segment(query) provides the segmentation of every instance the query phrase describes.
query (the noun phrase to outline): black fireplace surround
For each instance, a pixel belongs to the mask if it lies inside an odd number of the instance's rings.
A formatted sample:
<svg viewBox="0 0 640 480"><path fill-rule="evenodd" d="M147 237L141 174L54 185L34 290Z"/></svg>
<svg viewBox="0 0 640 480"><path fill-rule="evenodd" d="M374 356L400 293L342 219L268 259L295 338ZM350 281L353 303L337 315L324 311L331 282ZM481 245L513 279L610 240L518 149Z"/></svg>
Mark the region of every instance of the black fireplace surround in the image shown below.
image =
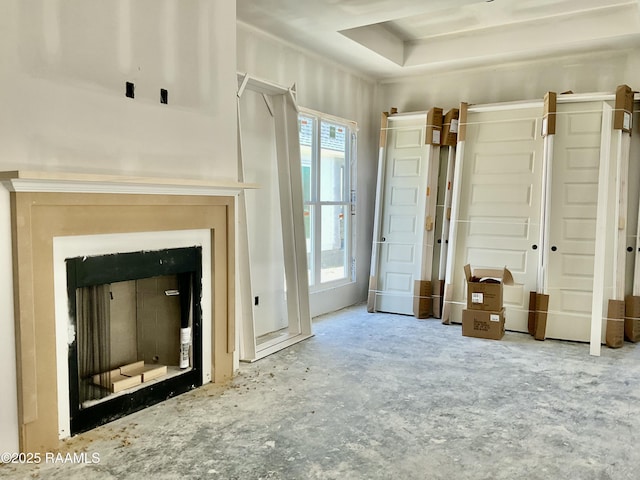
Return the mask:
<svg viewBox="0 0 640 480"><path fill-rule="evenodd" d="M181 283L188 282L190 288L180 289L181 323L185 327L185 315L189 319L192 332L191 367L188 371L148 385L129 393L125 392L83 408L80 393L78 342L78 334L69 345L68 354L70 415L71 435L86 431L167 399L196 388L202 385L202 315L200 302L202 287L202 247L188 247L161 250L111 254L66 259L68 303L71 323L74 331L78 333L77 302L77 293L80 288L175 274Z"/></svg>

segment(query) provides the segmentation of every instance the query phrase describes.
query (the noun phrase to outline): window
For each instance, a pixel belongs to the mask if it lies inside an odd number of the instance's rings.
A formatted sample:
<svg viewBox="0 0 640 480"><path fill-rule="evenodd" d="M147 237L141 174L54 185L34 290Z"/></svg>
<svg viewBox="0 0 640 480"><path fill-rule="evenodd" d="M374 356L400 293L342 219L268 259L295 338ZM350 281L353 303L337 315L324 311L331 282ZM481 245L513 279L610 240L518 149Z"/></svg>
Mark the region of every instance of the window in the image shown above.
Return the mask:
<svg viewBox="0 0 640 480"><path fill-rule="evenodd" d="M301 155L305 222L309 281L311 291L355 281L355 274L353 218L355 214L355 190L352 184L355 169L356 123L302 109L299 118L299 131Z"/></svg>

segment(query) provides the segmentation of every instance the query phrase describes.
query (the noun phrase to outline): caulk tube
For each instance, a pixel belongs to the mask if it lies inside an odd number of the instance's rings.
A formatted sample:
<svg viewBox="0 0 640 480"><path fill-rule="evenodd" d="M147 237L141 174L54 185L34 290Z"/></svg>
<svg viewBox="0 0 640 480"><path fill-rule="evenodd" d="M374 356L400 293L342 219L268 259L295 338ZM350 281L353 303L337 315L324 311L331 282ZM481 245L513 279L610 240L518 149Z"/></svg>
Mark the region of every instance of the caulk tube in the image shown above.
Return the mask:
<svg viewBox="0 0 640 480"><path fill-rule="evenodd" d="M181 328L180 333L180 368L183 369L190 367L190 357L191 335L191 327L187 327L185 328Z"/></svg>

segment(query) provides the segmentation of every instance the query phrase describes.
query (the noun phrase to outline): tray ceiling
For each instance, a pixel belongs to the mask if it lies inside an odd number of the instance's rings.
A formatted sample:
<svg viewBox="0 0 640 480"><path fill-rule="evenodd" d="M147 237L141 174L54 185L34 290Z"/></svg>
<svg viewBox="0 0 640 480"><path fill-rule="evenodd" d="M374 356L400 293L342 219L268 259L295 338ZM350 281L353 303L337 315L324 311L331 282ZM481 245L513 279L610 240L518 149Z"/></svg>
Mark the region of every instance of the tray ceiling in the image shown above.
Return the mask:
<svg viewBox="0 0 640 480"><path fill-rule="evenodd" d="M556 56L593 51L606 51L640 46L640 0L634 0L322 0L307 1L293 0L237 0L237 19L241 22L272 34L288 42L331 58L377 78L394 77L447 68L458 68L509 61L518 61L552 55Z"/></svg>

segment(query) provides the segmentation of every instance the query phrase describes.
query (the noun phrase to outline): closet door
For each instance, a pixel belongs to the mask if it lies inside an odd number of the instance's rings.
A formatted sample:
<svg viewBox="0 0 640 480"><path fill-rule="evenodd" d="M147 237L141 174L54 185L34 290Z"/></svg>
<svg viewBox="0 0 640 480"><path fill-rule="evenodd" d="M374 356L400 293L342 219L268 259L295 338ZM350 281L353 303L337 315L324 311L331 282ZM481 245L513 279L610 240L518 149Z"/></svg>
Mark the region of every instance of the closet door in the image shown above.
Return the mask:
<svg viewBox="0 0 640 480"><path fill-rule="evenodd" d="M529 291L537 290L541 207L543 143L540 133L540 123L542 116L542 102L533 106L516 107L512 105L504 109L485 111L474 111L471 107L467 114L466 136L461 164L455 166L462 169L456 235L452 248L455 248L451 275L453 287L450 321L461 322L461 310L466 308L466 285L463 266L468 263L475 267L507 267L513 274L515 285L504 287L506 329L527 332Z"/></svg>
<svg viewBox="0 0 640 480"><path fill-rule="evenodd" d="M603 128L612 128L603 116L603 103L599 101L559 104L551 172L551 202L548 239L548 275L546 289L550 296L546 336L552 338L589 342L591 327L595 253L601 155L608 155L611 148L608 132L603 132ZM615 167L613 177L605 175L613 185L608 185L609 196L607 218L615 217ZM605 280L606 298L611 298L613 278L608 274ZM612 271L613 257L607 256L607 273ZM606 252L612 251L612 235L607 238Z"/></svg>
<svg viewBox="0 0 640 480"><path fill-rule="evenodd" d="M426 196L429 168L429 156L431 147L425 144L425 134L426 114L397 118L389 117L386 149L381 224L378 253L378 280L375 305L375 310L386 312L413 315L413 295L414 281L420 279L425 228Z"/></svg>

